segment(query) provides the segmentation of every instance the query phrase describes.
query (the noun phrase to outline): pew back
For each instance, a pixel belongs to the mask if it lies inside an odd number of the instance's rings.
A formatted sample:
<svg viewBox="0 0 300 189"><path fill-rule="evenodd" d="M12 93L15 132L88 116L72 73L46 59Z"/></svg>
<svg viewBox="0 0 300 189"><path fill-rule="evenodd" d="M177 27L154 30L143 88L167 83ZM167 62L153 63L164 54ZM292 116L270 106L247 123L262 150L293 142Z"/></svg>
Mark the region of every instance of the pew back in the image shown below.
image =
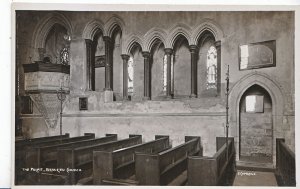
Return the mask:
<svg viewBox="0 0 300 189"><path fill-rule="evenodd" d="M79 169L82 171L78 172L73 172L69 174L69 178L68 178L71 184L76 184L78 180L82 178L83 177L89 176L89 172L91 174L91 170L93 167L93 150L110 151L138 144L142 142L142 136L140 135L130 135L129 139L125 139L117 141L109 142L98 145L96 145L74 148L62 148L58 150L58 167L74 169Z"/></svg>
<svg viewBox="0 0 300 189"><path fill-rule="evenodd" d="M81 141L91 139L95 139L95 135L85 135L83 136L73 137L59 140L43 142L42 143L34 144L31 146L29 147L38 147L49 146L59 144L71 143L72 142Z"/></svg>
<svg viewBox="0 0 300 189"><path fill-rule="evenodd" d="M59 148L70 147L86 146L87 145L99 144L110 141L114 141L117 140L117 135L108 135L108 136L100 138L94 139L90 139L81 141L71 142L69 143L52 145L39 147L34 147L30 149L26 152L26 166L29 167L41 167L45 166L45 163L48 162L52 161L56 161L57 157L57 151Z"/></svg>
<svg viewBox="0 0 300 189"><path fill-rule="evenodd" d="M156 140L145 143L132 146L125 148L120 149L112 152L98 151L94 151L94 163L93 168L94 184L101 184L103 179L111 179L116 178L121 179L125 179L134 174L135 170L134 168L135 166L134 162L135 160L135 152L144 153L158 153L162 151L170 148L169 139L168 135L164 137L160 136L155 137ZM110 162L104 164L102 162ZM120 184L124 182L119 181ZM118 183L119 182L113 181L114 182Z"/></svg>
<svg viewBox="0 0 300 189"><path fill-rule="evenodd" d="M44 142L48 142L55 141L63 139L69 138L69 133L64 134L66 135L57 135L53 136L45 137L34 138L21 140L15 141L15 150L16 152L22 150L27 146Z"/></svg>
<svg viewBox="0 0 300 189"><path fill-rule="evenodd" d="M136 171L136 178L141 185L167 185L187 168L187 155L196 155L201 154L202 156L202 151L200 143L200 137L186 137L185 143L178 146L162 152L157 154L150 154L136 153L135 159Z"/></svg>
<svg viewBox="0 0 300 189"><path fill-rule="evenodd" d="M226 145L224 137L216 137L217 142L216 143L218 151L214 155L213 157L206 157L192 156L188 158L188 185L199 186L209 186L226 185L230 185L230 182L232 182L235 174L235 154L234 139L229 137L228 144L228 161L227 158L227 152Z"/></svg>
<svg viewBox="0 0 300 189"><path fill-rule="evenodd" d="M295 153L292 151L290 149L285 143L285 140L277 137L276 142L276 175L278 179L277 179L280 186L296 186L295 167Z"/></svg>

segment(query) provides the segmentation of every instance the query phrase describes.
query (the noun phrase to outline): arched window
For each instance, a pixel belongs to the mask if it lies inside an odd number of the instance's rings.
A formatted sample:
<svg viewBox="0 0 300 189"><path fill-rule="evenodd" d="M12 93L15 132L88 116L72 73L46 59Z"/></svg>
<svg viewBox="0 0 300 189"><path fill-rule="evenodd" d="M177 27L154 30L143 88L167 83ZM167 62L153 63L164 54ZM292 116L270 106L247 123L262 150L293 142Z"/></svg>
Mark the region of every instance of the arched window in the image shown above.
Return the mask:
<svg viewBox="0 0 300 189"><path fill-rule="evenodd" d="M207 56L207 80L206 84L207 84L206 88L209 89L216 89L217 87L217 51L215 47L213 46L212 46L208 49Z"/></svg>
<svg viewBox="0 0 300 189"><path fill-rule="evenodd" d="M67 30L62 26L58 24L55 24L49 32L46 39L45 46L45 54L43 60L43 62L48 63L61 64L68 65L69 63L69 49L70 45L71 37L72 36L68 35Z"/></svg>
<svg viewBox="0 0 300 189"><path fill-rule="evenodd" d="M163 91L166 91L167 89L167 55L164 55L163 62Z"/></svg>
<svg viewBox="0 0 300 189"><path fill-rule="evenodd" d="M166 91L167 89L167 55L164 55L163 62L163 91ZM173 78L173 74L174 76L173 72L174 74L173 63L174 59L172 55L171 58L171 90L173 95L173 83L174 85Z"/></svg>
<svg viewBox="0 0 300 189"><path fill-rule="evenodd" d="M128 96L132 96L133 94L133 86L134 72L133 67L134 61L133 63L133 58L131 55L128 61Z"/></svg>

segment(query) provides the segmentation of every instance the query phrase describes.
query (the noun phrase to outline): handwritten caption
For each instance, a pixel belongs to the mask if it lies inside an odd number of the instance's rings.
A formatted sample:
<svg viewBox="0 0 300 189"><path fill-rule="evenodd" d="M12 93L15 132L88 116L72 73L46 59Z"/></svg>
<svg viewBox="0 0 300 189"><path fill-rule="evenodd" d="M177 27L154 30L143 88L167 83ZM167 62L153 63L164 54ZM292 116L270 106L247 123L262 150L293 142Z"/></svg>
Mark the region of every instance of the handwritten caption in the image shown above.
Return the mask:
<svg viewBox="0 0 300 189"><path fill-rule="evenodd" d="M38 173L43 172L53 172L51 173L55 172L59 173L64 172L70 173L71 172L80 172L83 170L81 169L62 168L21 168L22 171L27 172L34 172Z"/></svg>
<svg viewBox="0 0 300 189"><path fill-rule="evenodd" d="M241 176L254 176L257 174L254 172L248 172L238 171L238 175Z"/></svg>

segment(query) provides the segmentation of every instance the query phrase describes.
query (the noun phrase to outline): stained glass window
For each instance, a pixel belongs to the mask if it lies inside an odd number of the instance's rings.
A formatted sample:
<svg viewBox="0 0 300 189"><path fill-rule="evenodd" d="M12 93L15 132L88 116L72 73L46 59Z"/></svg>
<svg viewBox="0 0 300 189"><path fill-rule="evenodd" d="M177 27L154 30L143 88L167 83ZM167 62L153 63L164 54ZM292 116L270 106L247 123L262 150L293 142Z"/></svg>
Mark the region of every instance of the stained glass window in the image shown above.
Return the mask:
<svg viewBox="0 0 300 189"><path fill-rule="evenodd" d="M134 75L133 66L134 62L133 61L133 57L130 57L128 61L128 95L131 96L133 95L133 81Z"/></svg>
<svg viewBox="0 0 300 189"><path fill-rule="evenodd" d="M69 63L69 49L66 47L65 47L61 50L60 57L60 63L64 65L68 65Z"/></svg>
<svg viewBox="0 0 300 189"><path fill-rule="evenodd" d="M207 89L213 89L217 88L217 51L215 47L213 46L211 46L208 51L207 54Z"/></svg>

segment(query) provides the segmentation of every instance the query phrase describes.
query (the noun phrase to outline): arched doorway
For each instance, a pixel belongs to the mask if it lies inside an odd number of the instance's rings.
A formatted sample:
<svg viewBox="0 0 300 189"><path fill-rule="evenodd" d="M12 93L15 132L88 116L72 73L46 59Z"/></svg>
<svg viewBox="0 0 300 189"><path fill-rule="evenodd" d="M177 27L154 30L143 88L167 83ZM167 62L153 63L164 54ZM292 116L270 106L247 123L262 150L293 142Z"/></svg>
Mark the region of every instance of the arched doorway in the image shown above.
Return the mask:
<svg viewBox="0 0 300 189"><path fill-rule="evenodd" d="M257 84L254 84L245 91L242 96L240 100L239 107L239 147L239 157L240 161L243 161L257 163L272 163L272 157L273 153L272 144L273 139L272 100L270 94L264 88Z"/></svg>
<svg viewBox="0 0 300 189"><path fill-rule="evenodd" d="M229 135L235 137L236 159L238 161L240 160L239 153L240 155L240 150L239 146L240 142L240 102L242 97L249 88L254 85L258 85L267 91L270 96L272 100L272 117L273 131L272 129L273 134L272 149L273 150L272 166L275 167L276 163L276 138L284 138L284 131L282 130L283 112L283 107L284 101L282 89L275 79L268 75L264 73L258 72L253 72L248 74L241 78L234 84L230 90L229 95Z"/></svg>

